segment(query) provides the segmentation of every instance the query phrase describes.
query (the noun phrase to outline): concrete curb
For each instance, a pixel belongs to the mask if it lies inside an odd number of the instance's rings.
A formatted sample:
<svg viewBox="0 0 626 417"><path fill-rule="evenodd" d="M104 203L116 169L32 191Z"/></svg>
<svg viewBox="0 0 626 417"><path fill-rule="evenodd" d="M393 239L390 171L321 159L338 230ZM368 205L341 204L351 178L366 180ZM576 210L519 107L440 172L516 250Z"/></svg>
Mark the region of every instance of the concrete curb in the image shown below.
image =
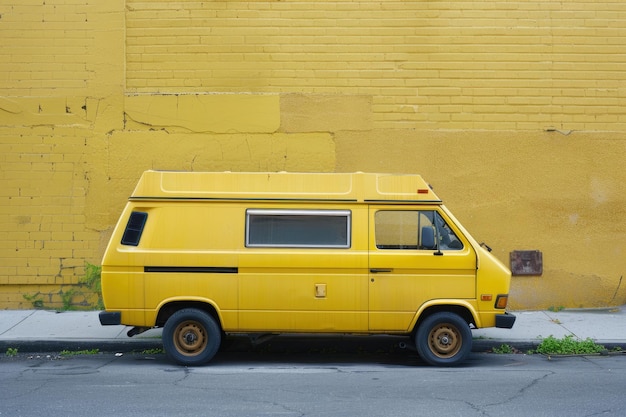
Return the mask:
<svg viewBox="0 0 626 417"><path fill-rule="evenodd" d="M20 352L29 353L46 353L53 352L90 350L97 349L101 352L140 352L144 350L163 348L161 339L155 339L118 340L0 340L0 355L10 349L16 349ZM309 348L313 345L319 349L333 349L341 351L374 351L382 349L387 350L395 347L393 341L375 340L369 340L365 341L357 337L353 339L337 338L329 338L325 341L318 340L313 342L308 339L301 339L290 342L283 340L265 342L254 345L248 342L232 344L225 349L231 352L243 352L257 350L274 350L287 349L295 351ZM473 339L472 352L489 352L500 347L504 344L523 352L536 349L541 341L514 341ZM606 346L608 350L613 349L616 345ZM415 350L409 344L406 350ZM626 350L626 344L619 346Z"/></svg>
<svg viewBox="0 0 626 417"><path fill-rule="evenodd" d="M0 340L0 355L5 353L9 349L16 349L20 353L44 353L68 351L73 351L92 350L97 349L101 352L139 352L146 350L158 348L162 348L162 344L160 339L144 339L135 341L97 340L30 340L28 341Z"/></svg>

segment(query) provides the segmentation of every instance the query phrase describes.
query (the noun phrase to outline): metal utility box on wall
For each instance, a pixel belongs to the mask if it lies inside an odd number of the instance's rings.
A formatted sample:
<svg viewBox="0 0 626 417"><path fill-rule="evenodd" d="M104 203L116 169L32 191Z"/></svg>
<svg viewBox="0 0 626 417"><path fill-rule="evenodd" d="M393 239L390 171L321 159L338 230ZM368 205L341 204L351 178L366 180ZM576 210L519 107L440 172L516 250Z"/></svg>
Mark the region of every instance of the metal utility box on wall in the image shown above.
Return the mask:
<svg viewBox="0 0 626 417"><path fill-rule="evenodd" d="M525 251L514 251L510 253L510 268L513 275L542 275L543 269L543 265L542 252L538 250L529 250Z"/></svg>

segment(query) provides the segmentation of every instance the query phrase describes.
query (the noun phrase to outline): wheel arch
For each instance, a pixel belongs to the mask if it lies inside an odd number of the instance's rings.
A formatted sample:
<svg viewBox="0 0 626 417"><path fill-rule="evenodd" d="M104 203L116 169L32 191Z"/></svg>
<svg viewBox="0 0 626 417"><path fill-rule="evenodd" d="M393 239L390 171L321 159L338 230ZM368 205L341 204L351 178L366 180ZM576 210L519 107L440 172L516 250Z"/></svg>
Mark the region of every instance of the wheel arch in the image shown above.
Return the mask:
<svg viewBox="0 0 626 417"><path fill-rule="evenodd" d="M177 311L187 308L194 308L203 311L212 316L220 328L223 328L221 318L217 308L212 304L204 300L172 300L163 304L159 307L155 325L158 327L163 327L168 319Z"/></svg>
<svg viewBox="0 0 626 417"><path fill-rule="evenodd" d="M468 325L473 325L476 327L480 327L478 317L471 305L469 303L446 301L439 301L424 305L418 312L413 322L412 334L415 334L421 323L428 317L439 312L448 312L456 314L462 318Z"/></svg>

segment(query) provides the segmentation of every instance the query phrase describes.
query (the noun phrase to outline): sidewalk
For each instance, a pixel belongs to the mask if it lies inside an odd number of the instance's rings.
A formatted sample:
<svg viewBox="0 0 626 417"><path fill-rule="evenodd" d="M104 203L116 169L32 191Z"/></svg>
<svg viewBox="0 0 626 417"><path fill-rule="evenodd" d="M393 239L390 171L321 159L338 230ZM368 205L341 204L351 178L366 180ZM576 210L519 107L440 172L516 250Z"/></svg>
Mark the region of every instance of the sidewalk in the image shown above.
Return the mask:
<svg viewBox="0 0 626 417"><path fill-rule="evenodd" d="M74 311L60 312L40 310L0 310L0 356L10 348L16 349L20 352L53 352L98 349L103 352L121 352L138 351L161 347L161 329L153 329L131 338L127 337L126 333L131 327L119 326L100 326L97 311ZM499 329L493 328L473 330L474 344L473 351L484 351L506 344L523 351L536 347L542 339L551 335L559 339L570 334L581 339L590 338L610 349L619 346L626 351L626 306L615 308L572 310L566 310L558 312L542 311L525 311L513 312L517 318L513 329Z"/></svg>

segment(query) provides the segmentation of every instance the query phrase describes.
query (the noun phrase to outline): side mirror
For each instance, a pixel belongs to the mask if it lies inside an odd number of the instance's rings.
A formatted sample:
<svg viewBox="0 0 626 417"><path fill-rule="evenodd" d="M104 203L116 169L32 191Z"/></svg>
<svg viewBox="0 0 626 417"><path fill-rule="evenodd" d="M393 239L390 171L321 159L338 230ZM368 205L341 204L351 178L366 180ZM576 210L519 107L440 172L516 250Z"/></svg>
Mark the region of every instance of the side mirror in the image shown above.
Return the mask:
<svg viewBox="0 0 626 417"><path fill-rule="evenodd" d="M421 247L427 249L436 249L435 235L433 227L427 226L423 226L421 233Z"/></svg>

